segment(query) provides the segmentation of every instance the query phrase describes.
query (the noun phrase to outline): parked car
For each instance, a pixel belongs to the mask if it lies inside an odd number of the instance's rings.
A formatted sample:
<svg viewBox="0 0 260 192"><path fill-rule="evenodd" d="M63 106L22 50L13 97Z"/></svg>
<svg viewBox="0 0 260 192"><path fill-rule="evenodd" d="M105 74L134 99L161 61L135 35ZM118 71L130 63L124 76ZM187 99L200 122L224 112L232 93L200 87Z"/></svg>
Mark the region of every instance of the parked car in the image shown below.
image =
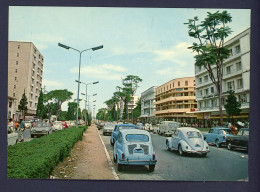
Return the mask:
<svg viewBox="0 0 260 192"><path fill-rule="evenodd" d="M7 126L8 140L8 147L9 145L13 145L17 143L18 143L19 139L19 133L16 132L13 126Z"/></svg>
<svg viewBox="0 0 260 192"><path fill-rule="evenodd" d="M71 126L72 128L71 121L65 121L69 129Z"/></svg>
<svg viewBox="0 0 260 192"><path fill-rule="evenodd" d="M153 128L152 124L148 123L146 123L144 127L144 130L148 131L153 132Z"/></svg>
<svg viewBox="0 0 260 192"><path fill-rule="evenodd" d="M248 150L249 131L249 128L241 128L236 135L232 136L228 136L226 139L227 147L230 151L233 148L240 148Z"/></svg>
<svg viewBox="0 0 260 192"><path fill-rule="evenodd" d="M208 143L213 143L217 146L215 147L220 147L224 144L226 144L226 137L231 136L233 136L232 132L230 128L222 127L214 127L210 129L209 132L204 134L204 140Z"/></svg>
<svg viewBox="0 0 260 192"><path fill-rule="evenodd" d="M138 129L138 127L132 124L119 124L117 125L116 125L112 133L110 140L111 145L113 146L116 141L118 137L119 130L126 129Z"/></svg>
<svg viewBox="0 0 260 192"><path fill-rule="evenodd" d="M118 171L121 171L123 165L148 165L149 167L149 171L154 171L157 160L155 153L153 149L152 141L150 133L144 130L128 129L122 129L124 130L120 130L118 136L118 140L115 142L113 154L113 159L117 164Z"/></svg>
<svg viewBox="0 0 260 192"><path fill-rule="evenodd" d="M203 135L198 129L190 127L184 127L182 128L177 128L174 132L171 137L166 139L166 149L170 151L171 149L178 150L179 154L182 155L186 153L190 153L199 154L203 156L206 156L209 151L209 147L206 141L204 141Z"/></svg>
<svg viewBox="0 0 260 192"><path fill-rule="evenodd" d="M180 127L180 123L172 121L162 121L159 125L159 134L162 135L167 136L171 136L176 129Z"/></svg>
<svg viewBox="0 0 260 192"><path fill-rule="evenodd" d="M104 125L103 130L103 135L111 135L116 125L115 123L108 123Z"/></svg>
<svg viewBox="0 0 260 192"><path fill-rule="evenodd" d="M36 136L38 137L39 136L48 135L46 134L51 134L52 132L52 128L50 124L46 122L36 122L35 127L32 128L30 132L31 134L31 138L32 138Z"/></svg>
<svg viewBox="0 0 260 192"><path fill-rule="evenodd" d="M137 129L142 129L140 130L144 129L144 128L142 123L137 123L136 126L137 127L139 128Z"/></svg>
<svg viewBox="0 0 260 192"><path fill-rule="evenodd" d="M103 122L99 122L97 126L98 130L102 129L104 127L105 123Z"/></svg>
<svg viewBox="0 0 260 192"><path fill-rule="evenodd" d="M66 122L67 121L61 121L62 123L63 129L69 128L68 127L68 126Z"/></svg>
<svg viewBox="0 0 260 192"><path fill-rule="evenodd" d="M55 121L54 123L53 121L52 130L52 131L56 131L63 130L63 123L60 121Z"/></svg>
<svg viewBox="0 0 260 192"><path fill-rule="evenodd" d="M25 125L26 130L27 129L29 129L33 126L32 125L31 121L24 121Z"/></svg>

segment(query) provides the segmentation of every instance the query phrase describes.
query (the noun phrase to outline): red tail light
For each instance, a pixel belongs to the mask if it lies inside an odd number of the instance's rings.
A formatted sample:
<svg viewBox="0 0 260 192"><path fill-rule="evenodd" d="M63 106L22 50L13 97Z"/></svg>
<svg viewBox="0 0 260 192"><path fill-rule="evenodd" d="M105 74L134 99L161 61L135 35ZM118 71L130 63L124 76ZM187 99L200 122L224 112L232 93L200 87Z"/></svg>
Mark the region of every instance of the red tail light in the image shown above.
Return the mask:
<svg viewBox="0 0 260 192"><path fill-rule="evenodd" d="M122 153L122 154L122 158L124 161L125 157L124 153Z"/></svg>
<svg viewBox="0 0 260 192"><path fill-rule="evenodd" d="M153 154L153 160L155 160L155 154Z"/></svg>

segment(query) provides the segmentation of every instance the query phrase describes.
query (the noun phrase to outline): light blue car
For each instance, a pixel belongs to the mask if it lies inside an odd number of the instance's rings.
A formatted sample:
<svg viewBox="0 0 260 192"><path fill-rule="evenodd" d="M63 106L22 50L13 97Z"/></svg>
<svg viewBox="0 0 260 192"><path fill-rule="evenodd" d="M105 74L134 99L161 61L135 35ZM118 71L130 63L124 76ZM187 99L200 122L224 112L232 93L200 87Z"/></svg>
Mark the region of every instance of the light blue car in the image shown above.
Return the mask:
<svg viewBox="0 0 260 192"><path fill-rule="evenodd" d="M113 158L117 165L118 171L121 171L123 165L148 165L149 167L149 171L154 171L157 160L155 153L153 149L152 141L150 133L148 131L135 129L125 129L119 131L118 138L114 146Z"/></svg>
<svg viewBox="0 0 260 192"><path fill-rule="evenodd" d="M218 148L221 147L222 144L226 144L226 138L229 136L233 136L233 134L230 128L220 127L214 127L210 129L209 132L204 134L204 140L208 143L214 143Z"/></svg>
<svg viewBox="0 0 260 192"><path fill-rule="evenodd" d="M117 125L116 125L111 135L110 142L111 145L113 146L116 141L118 137L119 131L123 129L138 129L138 127L132 124L119 124Z"/></svg>

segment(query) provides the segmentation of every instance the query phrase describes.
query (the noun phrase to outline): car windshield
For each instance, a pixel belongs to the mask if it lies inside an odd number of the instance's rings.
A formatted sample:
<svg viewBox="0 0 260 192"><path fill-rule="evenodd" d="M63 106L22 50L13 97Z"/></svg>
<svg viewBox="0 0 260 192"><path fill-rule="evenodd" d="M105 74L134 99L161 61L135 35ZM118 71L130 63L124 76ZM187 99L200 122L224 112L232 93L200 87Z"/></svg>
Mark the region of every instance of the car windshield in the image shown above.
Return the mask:
<svg viewBox="0 0 260 192"><path fill-rule="evenodd" d="M219 134L223 134L224 135L228 134L232 134L232 131L229 129L221 129L220 131L219 129Z"/></svg>
<svg viewBox="0 0 260 192"><path fill-rule="evenodd" d="M133 141L148 142L149 141L149 137L147 135L143 134L127 134L125 138L126 138L127 141Z"/></svg>
<svg viewBox="0 0 260 192"><path fill-rule="evenodd" d="M109 123L111 124L107 124L103 127L106 128L114 128L115 126L115 124Z"/></svg>
<svg viewBox="0 0 260 192"><path fill-rule="evenodd" d="M200 133L196 131L188 131L187 134L188 137L191 138L201 138L202 137Z"/></svg>
<svg viewBox="0 0 260 192"><path fill-rule="evenodd" d="M168 126L174 128L179 128L180 127L180 123L169 123Z"/></svg>
<svg viewBox="0 0 260 192"><path fill-rule="evenodd" d="M136 129L138 127L130 126L121 126L120 125L119 130L126 129Z"/></svg>
<svg viewBox="0 0 260 192"><path fill-rule="evenodd" d="M36 127L42 127L42 122L37 122L35 126Z"/></svg>

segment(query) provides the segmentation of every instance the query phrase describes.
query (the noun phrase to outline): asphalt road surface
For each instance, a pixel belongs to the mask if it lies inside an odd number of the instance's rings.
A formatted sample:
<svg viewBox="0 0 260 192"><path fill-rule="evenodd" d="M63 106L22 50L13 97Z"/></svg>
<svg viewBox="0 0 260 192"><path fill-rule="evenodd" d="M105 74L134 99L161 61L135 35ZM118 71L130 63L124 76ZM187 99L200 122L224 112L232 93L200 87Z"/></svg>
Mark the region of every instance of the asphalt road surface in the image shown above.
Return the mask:
<svg viewBox="0 0 260 192"><path fill-rule="evenodd" d="M200 155L196 155L188 154L184 156L180 156L177 151L167 151L165 143L166 137L155 134L151 134L152 138L153 145L157 156L157 163L154 172L149 172L147 166L130 166L124 167L122 171L118 172L115 162L113 165L120 180L161 180L184 181L248 181L248 154L244 151L230 151L225 148L226 147L218 148L214 146L210 146L210 153L205 157L201 157ZM99 132L104 142L109 154L111 159L113 159L113 148L110 144L110 136L103 136L101 129Z"/></svg>

